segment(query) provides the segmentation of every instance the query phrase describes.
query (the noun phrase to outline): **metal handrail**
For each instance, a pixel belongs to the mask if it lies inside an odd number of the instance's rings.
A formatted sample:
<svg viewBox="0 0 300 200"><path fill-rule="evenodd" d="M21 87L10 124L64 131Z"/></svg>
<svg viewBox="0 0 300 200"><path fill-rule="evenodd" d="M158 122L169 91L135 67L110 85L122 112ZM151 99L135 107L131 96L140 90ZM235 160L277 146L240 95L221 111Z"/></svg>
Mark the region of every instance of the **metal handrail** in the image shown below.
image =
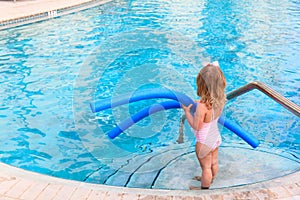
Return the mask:
<svg viewBox="0 0 300 200"><path fill-rule="evenodd" d="M182 115L181 119L180 120L180 124L179 135L177 141L177 143L181 144L182 142L183 144L184 138L184 134L183 133L184 127L184 123L186 119L186 115Z"/></svg>
<svg viewBox="0 0 300 200"><path fill-rule="evenodd" d="M283 96L266 85L258 81L254 81L247 84L227 94L227 100L229 100L246 93L254 89L257 89L265 94L291 112L297 116L300 117L300 106L299 106L292 102L288 99Z"/></svg>
<svg viewBox="0 0 300 200"><path fill-rule="evenodd" d="M231 100L232 99L253 90L253 89L257 89L265 94L291 112L297 116L300 117L300 106L299 106L292 102L288 99L283 96L266 85L258 81L254 81L247 84L227 94L227 100ZM180 125L179 136L177 142L182 144L183 140L183 128L186 117L187 116L183 115L180 120Z"/></svg>

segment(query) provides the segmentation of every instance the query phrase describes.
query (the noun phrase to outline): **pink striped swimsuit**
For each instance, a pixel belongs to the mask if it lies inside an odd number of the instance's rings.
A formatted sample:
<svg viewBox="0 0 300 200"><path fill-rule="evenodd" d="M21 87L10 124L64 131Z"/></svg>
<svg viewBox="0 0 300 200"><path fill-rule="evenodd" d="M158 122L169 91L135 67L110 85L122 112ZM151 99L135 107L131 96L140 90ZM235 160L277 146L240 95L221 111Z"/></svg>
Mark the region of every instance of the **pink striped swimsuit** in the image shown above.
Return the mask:
<svg viewBox="0 0 300 200"><path fill-rule="evenodd" d="M194 130L194 134L196 138L196 141L202 144L204 144L213 150L220 146L222 140L218 127L218 121L219 117L207 123L203 122L203 124L200 130ZM212 119L214 118L214 114L213 112Z"/></svg>

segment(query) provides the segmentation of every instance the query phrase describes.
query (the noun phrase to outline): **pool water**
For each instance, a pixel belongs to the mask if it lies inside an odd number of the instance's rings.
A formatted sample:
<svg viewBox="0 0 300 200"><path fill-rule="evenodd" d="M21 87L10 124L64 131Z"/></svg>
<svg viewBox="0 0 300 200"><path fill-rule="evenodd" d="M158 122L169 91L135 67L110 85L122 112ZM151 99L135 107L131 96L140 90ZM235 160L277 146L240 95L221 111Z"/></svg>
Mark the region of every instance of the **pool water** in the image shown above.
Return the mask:
<svg viewBox="0 0 300 200"><path fill-rule="evenodd" d="M269 1L188 1L127 1L121 0L110 2L98 7L50 20L0 31L0 130L0 161L25 169L64 178L95 183L133 187L172 189L186 189L199 166L194 155L194 137L187 123L184 128L184 143L178 143L181 110L170 110L158 113L141 121L112 141L107 136L107 132L129 116L161 99L138 102L93 114L90 109L89 103L102 98L118 98L140 89L164 87L184 93L196 99L195 78L203 62L218 60L227 80L227 93L254 80L263 82L298 105L300 105L300 60L300 2L291 0L277 2ZM264 181L300 170L300 119L269 98L257 91L253 91L228 102L224 110L224 116L236 122L261 141L261 145L254 149L228 130L221 127L223 141L220 151L220 174L213 187L227 187ZM181 185L168 184L180 180ZM179 174L175 169L184 168Z"/></svg>

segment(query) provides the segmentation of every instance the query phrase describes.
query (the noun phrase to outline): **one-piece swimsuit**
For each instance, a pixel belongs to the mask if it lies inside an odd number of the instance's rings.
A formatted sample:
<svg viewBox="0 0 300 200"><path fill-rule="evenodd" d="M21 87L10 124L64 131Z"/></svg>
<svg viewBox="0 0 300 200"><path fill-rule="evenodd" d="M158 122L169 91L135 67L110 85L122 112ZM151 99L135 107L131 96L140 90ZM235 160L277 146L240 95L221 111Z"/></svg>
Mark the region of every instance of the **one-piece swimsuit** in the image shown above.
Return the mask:
<svg viewBox="0 0 300 200"><path fill-rule="evenodd" d="M202 126L200 130L194 130L194 134L196 138L196 142L198 142L207 146L212 150L213 150L220 146L222 140L219 129L218 128L218 121L219 117L218 116L215 120L214 117L214 112L212 109L212 121L211 121L207 123L203 122Z"/></svg>

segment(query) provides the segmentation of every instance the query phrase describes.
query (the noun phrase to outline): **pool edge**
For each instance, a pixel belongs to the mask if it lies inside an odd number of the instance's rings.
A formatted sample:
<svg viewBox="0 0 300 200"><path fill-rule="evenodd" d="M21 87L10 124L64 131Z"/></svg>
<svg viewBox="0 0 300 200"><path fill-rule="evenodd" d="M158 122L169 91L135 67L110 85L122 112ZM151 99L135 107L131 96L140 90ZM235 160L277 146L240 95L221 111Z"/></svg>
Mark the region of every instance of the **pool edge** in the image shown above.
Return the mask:
<svg viewBox="0 0 300 200"><path fill-rule="evenodd" d="M42 21L47 20L69 14L83 10L87 9L110 2L112 0L73 0L66 2L64 1L60 2L48 0L41 0L38 2L22 2L18 4L19 2L13 3L16 5L12 5L0 7L0 12L4 10L8 13L5 17L0 15L0 31L3 30L15 27L29 24Z"/></svg>
<svg viewBox="0 0 300 200"><path fill-rule="evenodd" d="M0 163L0 197L11 199L91 199L89 200L98 199L104 200L107 199L120 200L159 199L243 199L295 199L300 197L300 171L278 178L249 185L235 187L223 189L217 189L196 191L186 190L167 190L151 189L129 188L88 183L63 179L28 171L2 163Z"/></svg>

